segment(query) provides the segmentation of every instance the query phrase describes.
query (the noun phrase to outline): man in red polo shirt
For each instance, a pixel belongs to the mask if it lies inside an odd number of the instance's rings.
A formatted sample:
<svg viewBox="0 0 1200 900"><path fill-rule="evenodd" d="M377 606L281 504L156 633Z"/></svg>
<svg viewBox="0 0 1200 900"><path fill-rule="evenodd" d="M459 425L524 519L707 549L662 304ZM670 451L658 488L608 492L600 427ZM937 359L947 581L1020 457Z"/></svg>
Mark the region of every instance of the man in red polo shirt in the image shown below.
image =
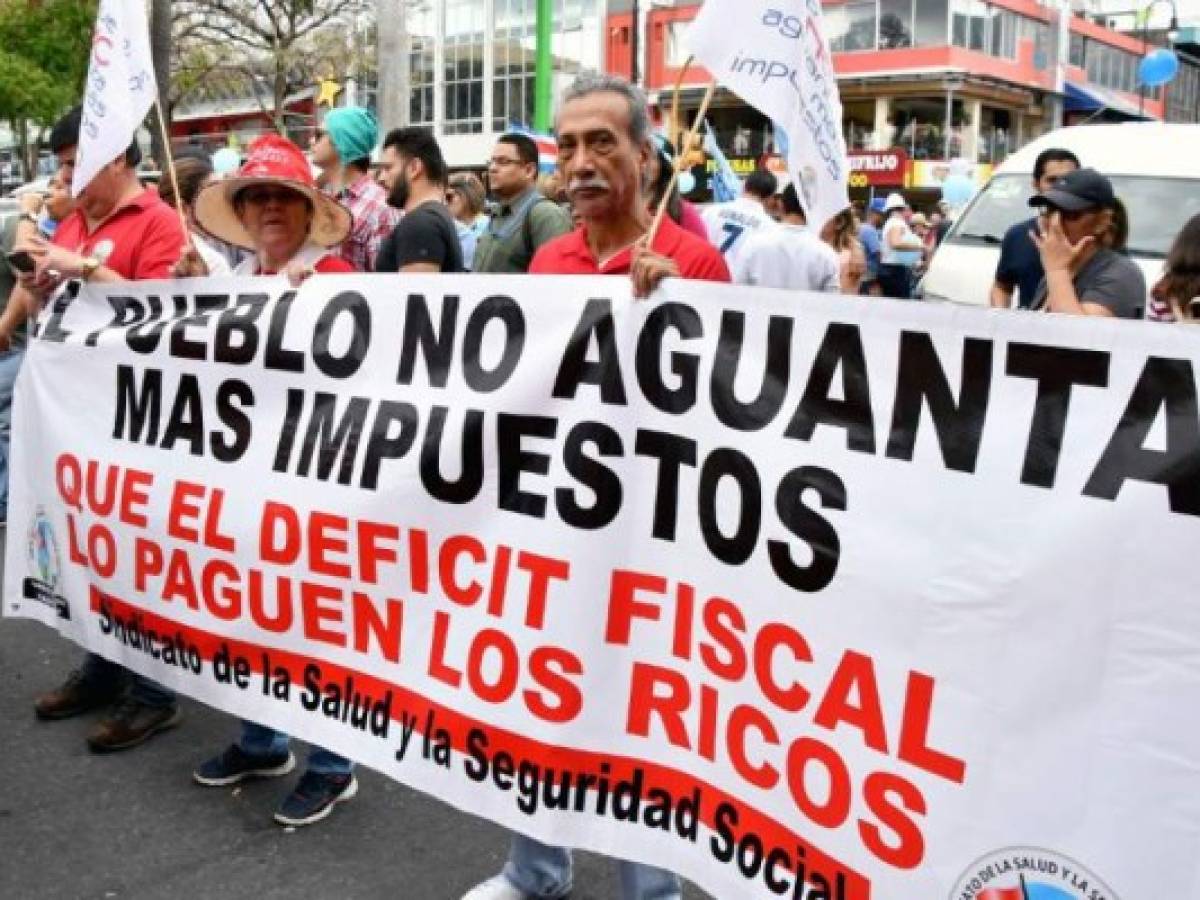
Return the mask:
<svg viewBox="0 0 1200 900"><path fill-rule="evenodd" d="M720 253L709 243L685 231L664 215L648 250L644 241L652 221L640 191L653 151L644 94L618 77L606 75L582 75L565 93L557 125L560 178L565 182L574 212L583 222L575 231L545 244L535 256L528 271L532 274L632 274L635 296L646 297L664 277L730 282L730 273Z"/></svg>
<svg viewBox="0 0 1200 900"><path fill-rule="evenodd" d="M102 168L78 196L75 210L59 224L52 241L34 238L24 246L37 260L36 272L21 283L41 302L65 280L100 283L167 278L172 264L178 259L187 241L177 214L155 192L142 186L135 175L140 153L135 141L123 155ZM178 724L181 717L174 693L144 677L130 674L122 667L91 652L59 688L36 699L36 715L44 721L71 717L115 702L107 716L96 723L86 736L89 747L98 753L119 750L138 745L152 735ZM72 183L82 111L76 107L53 127L49 143L59 162L61 175L68 189Z"/></svg>
<svg viewBox="0 0 1200 900"><path fill-rule="evenodd" d="M647 297L666 276L728 283L731 277L721 254L706 241L687 232L665 215L647 250L645 244L651 221L640 189L652 154L646 97L641 90L618 77L602 74L581 75L565 93L557 121L559 171L582 225L574 232L549 241L537 251L530 266L529 274L631 274L635 297ZM572 887L572 863L569 849L547 845L518 833L513 835L508 861L501 873L470 890L462 900L554 900L568 896ZM681 882L676 874L651 866L621 860L620 880L622 900L681 900Z"/></svg>

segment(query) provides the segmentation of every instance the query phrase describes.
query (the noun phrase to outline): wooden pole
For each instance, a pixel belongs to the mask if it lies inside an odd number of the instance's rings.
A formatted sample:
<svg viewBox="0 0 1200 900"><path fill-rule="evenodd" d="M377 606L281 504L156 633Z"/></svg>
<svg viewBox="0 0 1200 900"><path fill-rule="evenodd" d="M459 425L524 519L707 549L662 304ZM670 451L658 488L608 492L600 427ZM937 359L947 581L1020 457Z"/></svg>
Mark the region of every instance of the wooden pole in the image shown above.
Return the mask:
<svg viewBox="0 0 1200 900"><path fill-rule="evenodd" d="M175 205L183 231L185 239L185 246L192 246L190 230L183 207L173 156L172 148L164 114L160 100L156 99L154 105L156 113L156 117L164 149L164 156L166 167L166 173L169 177L176 200Z"/></svg>
<svg viewBox="0 0 1200 900"><path fill-rule="evenodd" d="M671 179L661 200L657 211L645 239L645 247L650 248L667 208L668 200L672 191L675 187L682 168L684 153L681 151L676 153ZM686 139L686 146L690 147L693 140L698 134L706 115L708 108L717 86L715 79L708 86L690 131Z"/></svg>

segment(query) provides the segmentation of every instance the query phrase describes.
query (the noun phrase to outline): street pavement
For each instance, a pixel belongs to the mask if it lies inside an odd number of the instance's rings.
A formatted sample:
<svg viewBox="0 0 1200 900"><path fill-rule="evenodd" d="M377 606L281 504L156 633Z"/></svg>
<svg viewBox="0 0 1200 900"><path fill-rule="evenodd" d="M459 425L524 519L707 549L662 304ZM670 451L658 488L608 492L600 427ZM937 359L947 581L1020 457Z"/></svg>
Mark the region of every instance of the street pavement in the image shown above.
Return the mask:
<svg viewBox="0 0 1200 900"><path fill-rule="evenodd" d="M360 766L360 794L317 825L291 830L275 825L270 816L296 775L229 788L203 788L190 781L193 765L226 746L237 731L234 719L190 699L182 699L186 721L178 728L130 751L104 756L89 753L83 737L94 716L54 723L37 722L32 709L35 695L56 685L78 660L82 652L43 625L27 620L0 619L0 752L8 782L0 788L0 897L4 900L209 900L360 900L456 900L470 887L501 869L508 843L504 830ZM618 897L614 864L600 856L578 853L573 900L604 900ZM689 884L684 897L699 900L708 896ZM296 755L302 764L306 748L296 743Z"/></svg>

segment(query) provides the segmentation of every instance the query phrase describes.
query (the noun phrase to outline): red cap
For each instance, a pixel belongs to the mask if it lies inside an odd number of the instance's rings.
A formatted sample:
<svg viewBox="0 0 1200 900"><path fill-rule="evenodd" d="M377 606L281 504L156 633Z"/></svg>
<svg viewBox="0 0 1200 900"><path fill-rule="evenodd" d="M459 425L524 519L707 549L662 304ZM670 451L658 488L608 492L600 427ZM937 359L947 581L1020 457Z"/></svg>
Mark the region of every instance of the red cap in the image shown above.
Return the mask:
<svg viewBox="0 0 1200 900"><path fill-rule="evenodd" d="M310 166L302 151L292 142L276 134L267 134L256 139L249 147L247 158L237 174L238 178L280 178L304 184L311 187L315 185Z"/></svg>

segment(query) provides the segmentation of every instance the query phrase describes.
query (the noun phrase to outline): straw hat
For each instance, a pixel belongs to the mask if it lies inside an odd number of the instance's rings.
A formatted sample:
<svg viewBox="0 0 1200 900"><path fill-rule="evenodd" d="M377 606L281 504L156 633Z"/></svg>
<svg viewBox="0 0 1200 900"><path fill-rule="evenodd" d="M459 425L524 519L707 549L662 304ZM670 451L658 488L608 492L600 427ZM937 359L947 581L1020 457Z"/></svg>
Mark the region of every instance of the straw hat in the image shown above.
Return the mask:
<svg viewBox="0 0 1200 900"><path fill-rule="evenodd" d="M281 185L292 189L306 197L313 208L309 237L311 241L325 247L335 246L346 239L352 224L352 216L344 206L317 188L307 159L295 144L277 135L264 135L251 145L245 162L235 175L204 188L197 197L194 207L196 219L203 230L220 240L251 250L255 249L252 239L242 224L235 209L234 199L240 191L253 185Z"/></svg>

